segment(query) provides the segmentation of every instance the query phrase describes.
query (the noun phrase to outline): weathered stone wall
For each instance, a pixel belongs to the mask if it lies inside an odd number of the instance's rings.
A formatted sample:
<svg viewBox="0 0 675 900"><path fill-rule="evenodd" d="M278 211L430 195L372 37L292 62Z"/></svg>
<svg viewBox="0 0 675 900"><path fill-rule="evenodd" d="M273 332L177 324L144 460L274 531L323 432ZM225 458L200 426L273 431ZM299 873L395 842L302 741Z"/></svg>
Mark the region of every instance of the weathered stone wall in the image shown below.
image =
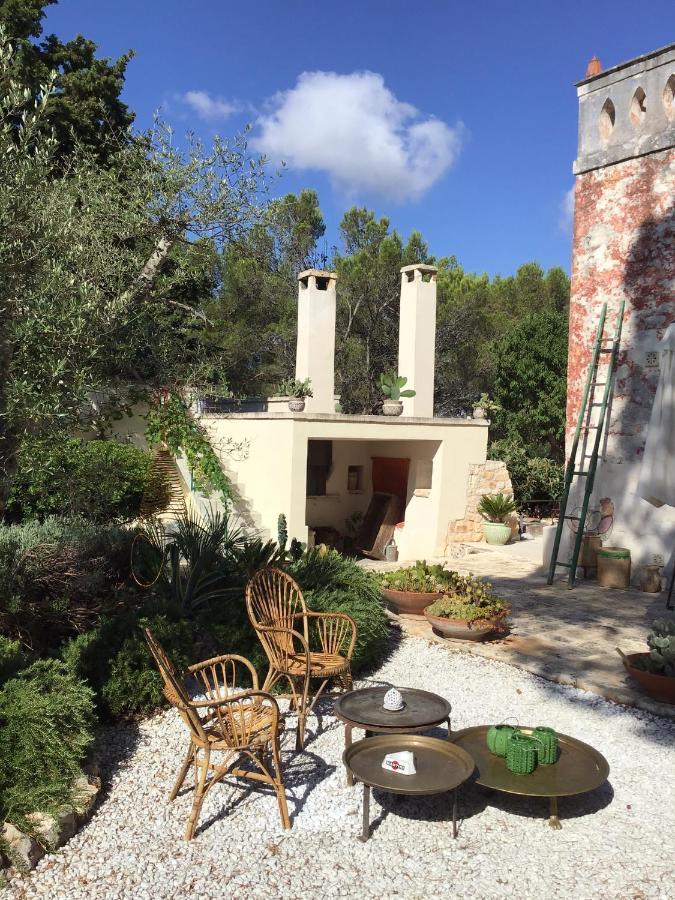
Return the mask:
<svg viewBox="0 0 675 900"><path fill-rule="evenodd" d="M496 494L501 493L513 497L512 484L505 463L493 460L489 460L483 463L474 464L469 467L469 475L467 487L467 499L465 513L463 518L450 521L448 525L446 548L449 544L465 541L480 541L484 538L483 529L483 519L477 510L481 497L486 494Z"/></svg>
<svg viewBox="0 0 675 900"><path fill-rule="evenodd" d="M568 379L567 440L568 452L577 419L602 303L608 302L608 335L613 332L621 300L626 301L621 348L608 425L602 444L603 451L591 506L598 506L600 498L610 497L616 505L612 544L630 547L634 562L651 562L654 554L661 554L672 562L675 546L675 511L666 506L658 510L637 496L636 492L648 424L659 375L657 345L668 325L675 320L675 148L670 148L581 173L576 179ZM579 488L573 503L580 503ZM599 390L594 399L602 400Z"/></svg>

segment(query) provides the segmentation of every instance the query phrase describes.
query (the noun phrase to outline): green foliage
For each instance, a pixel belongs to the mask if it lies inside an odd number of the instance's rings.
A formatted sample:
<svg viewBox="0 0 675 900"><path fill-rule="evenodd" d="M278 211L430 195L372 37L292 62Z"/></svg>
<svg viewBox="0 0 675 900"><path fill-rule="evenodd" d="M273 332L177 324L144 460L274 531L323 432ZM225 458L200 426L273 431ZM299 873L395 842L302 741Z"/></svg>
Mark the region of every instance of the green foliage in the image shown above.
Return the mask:
<svg viewBox="0 0 675 900"><path fill-rule="evenodd" d="M407 378L402 376L396 376L395 374L381 373L379 380L379 385L381 391L385 397L393 401L399 401L401 397L409 398L415 396L416 391L411 389L401 390L407 382Z"/></svg>
<svg viewBox="0 0 675 900"><path fill-rule="evenodd" d="M491 442L487 456L491 459L503 461L506 465L510 476L516 502L520 506L529 502L554 502L560 500L564 485L564 465L547 457L531 456L525 448L518 441L510 439Z"/></svg>
<svg viewBox="0 0 675 900"><path fill-rule="evenodd" d="M57 0L0 0L0 22L16 46L24 80L31 98L36 97L52 71L56 72L56 93L49 105L43 128L55 133L59 157L66 156L77 144L87 146L104 164L110 151L109 138L113 136L122 143L126 140L126 133L134 117L120 98L124 83L126 67L133 55L130 51L114 61L96 56L97 44L79 35L65 43L52 34L37 44L42 34L42 22L45 8Z"/></svg>
<svg viewBox="0 0 675 900"><path fill-rule="evenodd" d="M473 404L473 409L482 409L487 412L496 412L501 410L502 408L499 404L492 400L487 393L483 392Z"/></svg>
<svg viewBox="0 0 675 900"><path fill-rule="evenodd" d="M448 586L443 597L433 603L428 610L429 614L443 618L459 619L471 623L486 619L494 620L499 627L504 627L504 621L510 610L510 605L493 594L492 585L477 577L470 575L461 575L454 571L449 573L450 577Z"/></svg>
<svg viewBox="0 0 675 900"><path fill-rule="evenodd" d="M64 663L56 660L39 660L3 685L0 694L0 816L11 818L37 810L50 811L71 799L73 779L80 773L80 766L93 739L94 718L92 690L73 676Z"/></svg>
<svg viewBox="0 0 675 900"><path fill-rule="evenodd" d="M130 552L134 532L113 526L102 527L74 517L48 517L44 522L32 521L20 526L0 526L0 630L37 652L56 647L65 638L94 626L105 612L119 603L118 588L128 579Z"/></svg>
<svg viewBox="0 0 675 900"><path fill-rule="evenodd" d="M502 523L513 513L517 510L517 506L514 500L500 493L493 495L483 495L478 505L477 509L481 516L489 522L498 523Z"/></svg>
<svg viewBox="0 0 675 900"><path fill-rule="evenodd" d="M653 630L648 637L649 654L636 659L635 664L636 668L655 674L670 677L675 677L675 620L660 619L655 621L652 626Z"/></svg>
<svg viewBox="0 0 675 900"><path fill-rule="evenodd" d="M494 438L509 438L521 444L531 456L547 456L557 462L563 462L567 387L566 377L567 359L567 316L562 313L547 310L527 316L511 328L498 342L495 348L495 371L493 394L496 401L502 408L494 415Z"/></svg>
<svg viewBox="0 0 675 900"><path fill-rule="evenodd" d="M290 378L282 381L278 386L276 393L277 396L286 397L292 397L298 399L302 399L313 396L310 379L306 379L302 381Z"/></svg>
<svg viewBox="0 0 675 900"><path fill-rule="evenodd" d="M182 612L158 597L148 597L142 605L124 608L115 615L104 618L96 628L72 639L63 646L61 656L68 669L77 677L86 681L95 692L99 711L104 718L115 718L149 712L163 704L161 679L144 639L142 629L148 626L166 648L177 667L183 667L193 660L193 624L182 616Z"/></svg>
<svg viewBox="0 0 675 900"><path fill-rule="evenodd" d="M174 456L184 455L191 470L196 484L206 494L211 490L219 491L224 503L228 504L231 494L231 485L223 470L204 429L191 414L184 401L177 393L173 392L158 403L147 415L147 428L146 435L150 444L164 443Z"/></svg>
<svg viewBox="0 0 675 900"><path fill-rule="evenodd" d="M67 439L58 441L42 440L27 440L22 443L7 503L8 513L14 518L25 519L40 518L54 514L70 515L101 522L132 520L138 516L142 497L148 482L152 461L150 454L132 446L119 444L114 441Z"/></svg>
<svg viewBox="0 0 675 900"><path fill-rule="evenodd" d="M316 611L334 611L348 613L357 623L358 635L352 665L355 672L374 667L385 657L388 644L388 631L385 611L377 580L353 561L332 550L324 554L316 550L309 550L300 559L289 566L289 571L301 587L309 609Z"/></svg>
<svg viewBox="0 0 675 900"><path fill-rule="evenodd" d="M277 522L278 533L277 542L281 551L285 552L286 547L288 540L287 520L285 515L282 512L278 517L278 524Z"/></svg>
<svg viewBox="0 0 675 900"><path fill-rule="evenodd" d="M450 585L452 573L439 564L429 565L425 560L417 560L414 565L389 572L378 574L377 579L381 587L393 590L408 592L431 593L447 590Z"/></svg>
<svg viewBox="0 0 675 900"><path fill-rule="evenodd" d="M0 685L7 680L15 675L25 664L25 655L19 641L13 640L1 634L0 635Z"/></svg>

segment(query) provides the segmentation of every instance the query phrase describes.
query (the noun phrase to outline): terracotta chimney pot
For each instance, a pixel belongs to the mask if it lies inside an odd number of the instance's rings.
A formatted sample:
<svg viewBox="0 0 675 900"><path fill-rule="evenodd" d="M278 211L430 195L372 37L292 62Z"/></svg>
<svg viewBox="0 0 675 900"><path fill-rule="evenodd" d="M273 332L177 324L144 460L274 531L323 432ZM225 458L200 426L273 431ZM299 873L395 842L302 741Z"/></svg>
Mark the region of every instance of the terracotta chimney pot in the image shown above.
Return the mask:
<svg viewBox="0 0 675 900"><path fill-rule="evenodd" d="M598 75L602 72L602 66L600 61L597 56L594 55L588 64L585 77L588 78Z"/></svg>

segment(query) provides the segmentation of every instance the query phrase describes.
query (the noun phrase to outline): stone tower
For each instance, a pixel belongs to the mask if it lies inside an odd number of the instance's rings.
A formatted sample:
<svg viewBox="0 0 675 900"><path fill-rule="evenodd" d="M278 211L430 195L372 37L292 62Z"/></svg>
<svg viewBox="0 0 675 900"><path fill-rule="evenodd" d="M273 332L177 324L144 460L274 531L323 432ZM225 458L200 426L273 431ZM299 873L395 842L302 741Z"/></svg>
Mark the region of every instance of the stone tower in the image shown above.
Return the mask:
<svg viewBox="0 0 675 900"><path fill-rule="evenodd" d="M613 330L621 300L625 300L622 347L592 506L598 509L600 498L610 498L614 504L614 523L611 544L630 547L635 563L651 562L658 553L672 563L675 547L675 511L668 507L656 509L636 495L642 453L658 377L658 343L668 325L675 320L675 44L602 72L597 59L589 70L591 75L577 85L579 104L578 155L573 168L576 177L568 377L567 434L574 430L601 306L607 301L609 330Z"/></svg>

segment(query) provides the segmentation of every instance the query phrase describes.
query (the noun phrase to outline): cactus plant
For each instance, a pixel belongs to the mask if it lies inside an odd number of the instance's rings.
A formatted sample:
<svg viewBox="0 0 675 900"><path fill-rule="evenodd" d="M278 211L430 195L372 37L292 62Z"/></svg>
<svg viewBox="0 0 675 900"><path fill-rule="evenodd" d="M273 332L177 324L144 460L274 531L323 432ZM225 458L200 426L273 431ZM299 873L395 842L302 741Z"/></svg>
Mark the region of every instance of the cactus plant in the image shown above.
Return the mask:
<svg viewBox="0 0 675 900"><path fill-rule="evenodd" d="M285 552L288 539L287 520L285 515L282 512L278 517L278 521L277 525L278 531L278 544L281 551Z"/></svg>
<svg viewBox="0 0 675 900"><path fill-rule="evenodd" d="M648 637L649 653L635 660L634 664L637 669L655 674L675 678L675 619L660 619L653 623L653 631Z"/></svg>
<svg viewBox="0 0 675 900"><path fill-rule="evenodd" d="M384 373L380 375L379 383L381 391L387 399L397 402L402 397L409 398L415 396L416 392L411 389L401 390L407 383L407 377Z"/></svg>

